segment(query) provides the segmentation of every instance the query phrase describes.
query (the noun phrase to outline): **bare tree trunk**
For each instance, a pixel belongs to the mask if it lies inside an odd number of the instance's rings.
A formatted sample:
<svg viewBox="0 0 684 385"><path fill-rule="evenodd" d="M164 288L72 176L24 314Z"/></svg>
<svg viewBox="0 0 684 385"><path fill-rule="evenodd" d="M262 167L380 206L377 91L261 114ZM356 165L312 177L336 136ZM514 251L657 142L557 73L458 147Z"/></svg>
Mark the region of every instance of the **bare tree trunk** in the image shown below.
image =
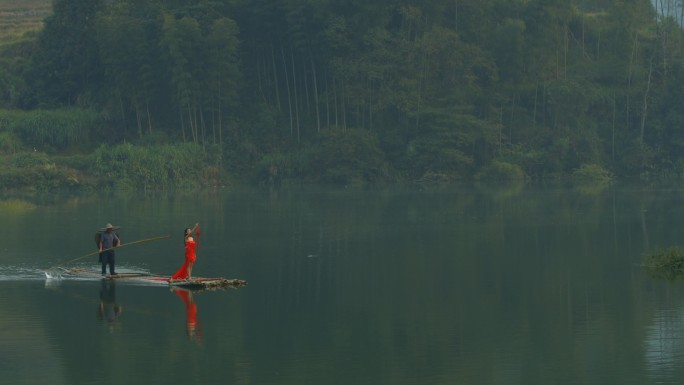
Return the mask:
<svg viewBox="0 0 684 385"><path fill-rule="evenodd" d="M149 107L149 101L147 101L146 104L146 109L148 124L148 130L149 134L152 134L153 128L152 124L151 115Z"/></svg>
<svg viewBox="0 0 684 385"><path fill-rule="evenodd" d="M267 76L267 67L265 63L267 59L259 59L264 55L257 54L257 79L259 92L263 100L268 104L268 99L265 94L263 84L264 80L262 78L262 65L264 66L263 70L264 74L263 76Z"/></svg>
<svg viewBox="0 0 684 385"><path fill-rule="evenodd" d="M303 70L302 74L304 81L304 85L303 85L305 93L306 109L306 117L309 117L311 112L310 90L309 87L309 77L306 70L307 66L306 60L303 56L302 59L302 66Z"/></svg>
<svg viewBox="0 0 684 385"><path fill-rule="evenodd" d="M123 100L122 99L121 94L119 94L119 100L120 110L122 117L122 121L124 129L124 134L127 130L127 119L125 111L123 104Z"/></svg>
<svg viewBox="0 0 684 385"><path fill-rule="evenodd" d="M317 131L318 132L320 132L321 126L320 118L319 103L318 87L317 82L316 68L313 59L311 59L312 73L313 77L314 95L314 106L316 111Z"/></svg>
<svg viewBox="0 0 684 385"><path fill-rule="evenodd" d="M616 116L616 96L614 92L613 94L613 104L612 123L612 127L611 148L611 158L614 163L615 160L615 138Z"/></svg>
<svg viewBox="0 0 684 385"><path fill-rule="evenodd" d="M219 87L218 92L218 137L219 145L223 145L222 136L222 129L223 127L222 123L223 119L223 112L221 100L221 93L222 87Z"/></svg>
<svg viewBox="0 0 684 385"><path fill-rule="evenodd" d="M458 32L458 0L454 0L454 31L457 32Z"/></svg>
<svg viewBox="0 0 684 385"><path fill-rule="evenodd" d="M330 129L331 121L330 97L330 88L328 84L328 72L326 71L324 79L325 79L325 83L326 109L326 129Z"/></svg>
<svg viewBox="0 0 684 385"><path fill-rule="evenodd" d="M511 105L511 113L509 127L509 144L512 144L513 140L512 141L513 136L513 132L512 132L514 124L514 116L516 97L515 92L512 96Z"/></svg>
<svg viewBox="0 0 684 385"><path fill-rule="evenodd" d="M296 72L296 69L293 50L291 47L291 59L292 67L293 87L295 107L295 115L297 138L297 142L300 143L300 129L299 106L299 102Z"/></svg>
<svg viewBox="0 0 684 385"><path fill-rule="evenodd" d="M276 62L273 44L271 40L271 51L272 61L271 59L273 69L274 83L275 88L276 104L279 111L281 110L281 104L280 97L279 84L277 72Z"/></svg>
<svg viewBox="0 0 684 385"><path fill-rule="evenodd" d="M372 130L373 128L373 103L372 105L373 97L373 84L372 80L370 81L369 94L368 110L369 112L369 129Z"/></svg>
<svg viewBox="0 0 684 385"><path fill-rule="evenodd" d="M200 134L201 132L200 138L202 146L205 147L205 142L206 134L205 132L206 128L206 124L205 122L203 108L200 106L199 110L200 128L201 129Z"/></svg>
<svg viewBox="0 0 684 385"><path fill-rule="evenodd" d="M187 136L185 130L185 126L182 109L179 109L179 115L181 126L183 141L184 142L188 141L187 140Z"/></svg>
<svg viewBox="0 0 684 385"><path fill-rule="evenodd" d="M141 119L141 114L139 109L136 104L135 110L136 118L136 122L138 130L139 138L142 138L143 136L142 124Z"/></svg>
<svg viewBox="0 0 684 385"><path fill-rule="evenodd" d="M626 108L626 120L627 128L630 129L630 117L631 113L630 98L630 94L629 90L631 89L633 72L634 63L636 60L638 41L638 35L635 31L634 36L634 40L632 48L628 70L628 85L627 83L628 92L626 93L627 97Z"/></svg>
<svg viewBox="0 0 684 385"><path fill-rule="evenodd" d="M343 83L342 88L342 98L341 96L342 104L342 120L343 130L347 130L347 124L346 103L346 94L347 96L346 87L346 83Z"/></svg>
<svg viewBox="0 0 684 385"><path fill-rule="evenodd" d="M188 121L190 125L190 129L192 137L193 142L197 142L196 134L195 129L195 125L194 120L192 114L192 109L189 101L188 104L187 108L188 114Z"/></svg>
<svg viewBox="0 0 684 385"><path fill-rule="evenodd" d="M563 51L564 49L563 55L564 53L563 74L563 79L567 78L567 60L569 45L569 37L568 39L569 28L567 22L564 27L563 46L564 44Z"/></svg>
<svg viewBox="0 0 684 385"><path fill-rule="evenodd" d="M640 129L639 144L643 146L645 128L645 124L647 115L648 105L648 100L651 84L652 75L653 69L653 57L651 57L649 65L649 69L646 88L643 99L642 112Z"/></svg>
<svg viewBox="0 0 684 385"><path fill-rule="evenodd" d="M334 97L335 117L335 128L339 127L338 116L338 100L337 93L338 95L337 88L337 82L335 78L333 76L333 89Z"/></svg>
<svg viewBox="0 0 684 385"><path fill-rule="evenodd" d="M284 52L284 49L281 45L281 52L286 83L288 100L289 111L290 123L290 136L293 137L294 135L294 128L293 115L291 95L289 82L289 78L286 60Z"/></svg>
<svg viewBox="0 0 684 385"><path fill-rule="evenodd" d="M534 131L536 129L537 111L538 91L538 84L535 84L535 94L534 99L533 116L532 123L533 127L532 127Z"/></svg>
<svg viewBox="0 0 684 385"><path fill-rule="evenodd" d="M365 107L362 102L363 101L359 99L358 101L357 99L357 116L358 116L357 120L360 120L360 124L357 126L360 128L366 128L366 122Z"/></svg>

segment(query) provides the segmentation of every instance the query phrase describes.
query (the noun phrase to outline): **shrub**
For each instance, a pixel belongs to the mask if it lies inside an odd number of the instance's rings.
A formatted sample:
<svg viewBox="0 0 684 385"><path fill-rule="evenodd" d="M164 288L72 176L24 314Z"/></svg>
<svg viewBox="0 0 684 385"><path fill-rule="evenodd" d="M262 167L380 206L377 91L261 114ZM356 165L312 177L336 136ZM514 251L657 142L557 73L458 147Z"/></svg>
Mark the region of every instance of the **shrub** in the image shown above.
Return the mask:
<svg viewBox="0 0 684 385"><path fill-rule="evenodd" d="M24 200L14 199L4 200L0 201L0 212L6 213L21 213L35 209L36 205L30 202Z"/></svg>
<svg viewBox="0 0 684 385"><path fill-rule="evenodd" d="M646 256L646 266L650 269L653 274L669 278L675 278L682 275L684 272L684 251L676 246L672 246L664 250L658 250L655 252Z"/></svg>
<svg viewBox="0 0 684 385"><path fill-rule="evenodd" d="M71 146L80 145L88 142L90 138L89 133L95 131L102 123L101 116L96 112L80 109L71 108L67 109L22 111L14 110L0 110L0 131L10 132L19 137L25 145L41 149L47 146L57 149L64 149Z"/></svg>
<svg viewBox="0 0 684 385"><path fill-rule="evenodd" d="M8 132L0 132L0 153L13 154L19 152L23 147L20 139L15 134Z"/></svg>
<svg viewBox="0 0 684 385"><path fill-rule="evenodd" d="M23 152L12 157L11 161L11 165L17 168L46 167L49 167L51 164L50 160L47 154L40 152Z"/></svg>
<svg viewBox="0 0 684 385"><path fill-rule="evenodd" d="M266 155L259 160L255 169L256 179L261 182L271 185L279 185L285 180L294 178L296 174L296 166L292 159L292 155L278 152Z"/></svg>
<svg viewBox="0 0 684 385"><path fill-rule="evenodd" d="M185 186L191 187L204 183L204 169L209 166L215 166L207 164L205 154L201 146L193 143L187 143L175 145L166 145L147 147L140 147L127 143L111 147L101 146L95 151L93 173L111 187L128 189L133 186L146 189L153 188L169 188Z"/></svg>
<svg viewBox="0 0 684 385"><path fill-rule="evenodd" d="M486 166L476 175L476 179L480 180L497 181L525 180L525 174L523 170L520 166L506 162L500 161L493 161L492 163Z"/></svg>
<svg viewBox="0 0 684 385"><path fill-rule="evenodd" d="M314 143L310 144L302 154L302 170L305 175L310 175L315 182L319 182L342 185L353 183L372 183L382 181L389 176L388 166L384 158L384 153L379 149L377 137L370 131L358 129L341 130L335 129L322 133Z"/></svg>
<svg viewBox="0 0 684 385"><path fill-rule="evenodd" d="M601 166L597 164L583 164L582 166L574 171L572 175L573 179L577 181L607 182L613 179L612 173Z"/></svg>

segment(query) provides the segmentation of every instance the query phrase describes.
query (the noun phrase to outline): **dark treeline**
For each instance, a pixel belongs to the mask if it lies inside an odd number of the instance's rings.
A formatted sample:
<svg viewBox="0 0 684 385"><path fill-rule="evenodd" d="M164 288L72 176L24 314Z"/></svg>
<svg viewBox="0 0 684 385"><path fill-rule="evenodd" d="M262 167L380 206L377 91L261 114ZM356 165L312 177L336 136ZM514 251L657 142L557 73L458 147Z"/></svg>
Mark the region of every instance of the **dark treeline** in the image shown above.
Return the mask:
<svg viewBox="0 0 684 385"><path fill-rule="evenodd" d="M680 1L618 0L430 0L417 1L301 0L54 0L54 13L34 40L4 46L1 102L7 109L40 110L68 108L95 111L103 118L86 139L93 150L102 142L146 145L191 142L220 155L219 166L229 173L274 181L293 178L332 183L362 183L396 179L449 181L474 177L491 178L555 177L583 170L626 176L684 172L684 78L683 36Z"/></svg>

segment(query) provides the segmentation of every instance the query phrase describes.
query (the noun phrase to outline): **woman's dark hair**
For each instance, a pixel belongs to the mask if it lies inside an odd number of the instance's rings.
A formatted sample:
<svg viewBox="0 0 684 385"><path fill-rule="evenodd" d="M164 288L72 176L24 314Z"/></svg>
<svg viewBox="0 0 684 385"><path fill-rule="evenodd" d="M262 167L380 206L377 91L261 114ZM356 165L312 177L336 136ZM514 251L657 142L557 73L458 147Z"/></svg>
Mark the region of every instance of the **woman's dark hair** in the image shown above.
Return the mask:
<svg viewBox="0 0 684 385"><path fill-rule="evenodd" d="M187 237L191 235L191 229L189 228L185 228L184 233L184 244L185 242L187 238Z"/></svg>

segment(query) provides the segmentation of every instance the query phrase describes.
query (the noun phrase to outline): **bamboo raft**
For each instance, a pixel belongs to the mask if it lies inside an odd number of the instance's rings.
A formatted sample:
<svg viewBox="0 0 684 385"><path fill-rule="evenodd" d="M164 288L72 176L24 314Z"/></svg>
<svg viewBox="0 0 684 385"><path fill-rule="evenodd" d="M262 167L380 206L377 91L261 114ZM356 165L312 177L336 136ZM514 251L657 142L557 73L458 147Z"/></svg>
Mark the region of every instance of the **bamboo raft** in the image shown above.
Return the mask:
<svg viewBox="0 0 684 385"><path fill-rule="evenodd" d="M189 279L179 280L172 280L171 277L158 275L149 273L123 273L112 275L102 275L95 271L78 268L68 269L60 267L58 276L63 277L68 277L98 279L104 279L131 283L135 283L151 285L163 285L186 288L187 289L209 289L232 288L237 288L247 285L246 281L239 279L228 279L220 277L216 278L197 277Z"/></svg>

